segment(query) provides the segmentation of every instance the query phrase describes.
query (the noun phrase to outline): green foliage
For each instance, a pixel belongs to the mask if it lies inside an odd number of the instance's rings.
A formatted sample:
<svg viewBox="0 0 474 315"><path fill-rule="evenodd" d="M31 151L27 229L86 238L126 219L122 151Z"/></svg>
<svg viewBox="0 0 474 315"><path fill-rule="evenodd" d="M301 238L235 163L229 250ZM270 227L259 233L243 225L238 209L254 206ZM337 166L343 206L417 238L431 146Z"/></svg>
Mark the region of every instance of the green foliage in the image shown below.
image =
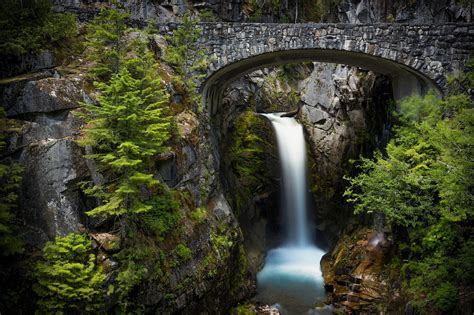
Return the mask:
<svg viewBox="0 0 474 315"><path fill-rule="evenodd" d="M263 7L258 4L257 0L246 0L244 3L244 11L248 17L248 21L251 22L258 22L262 19L263 11L262 13L262 8Z"/></svg>
<svg viewBox="0 0 474 315"><path fill-rule="evenodd" d="M184 244L177 244L179 245L175 248L175 252L178 257L183 261L187 261L191 259L192 258L192 254L191 249Z"/></svg>
<svg viewBox="0 0 474 315"><path fill-rule="evenodd" d="M134 288L142 281L145 274L146 270L144 266L130 259L129 259L124 266L120 269L120 272L112 285L109 286L108 295L115 294L118 298L117 304L121 313L129 313L130 308L131 310L135 306L130 302L129 295L133 288Z"/></svg>
<svg viewBox="0 0 474 315"><path fill-rule="evenodd" d="M98 104L83 104L87 114L80 115L87 123L83 137L79 142L82 146L91 146L96 152L86 156L95 161L102 172L106 173L109 180L104 184L94 184L84 187L87 194L101 198L102 202L99 206L87 213L91 215L103 215L107 216L134 215L150 211L153 207L147 197L147 191L153 190L161 190L162 186L154 177L151 169L154 156L167 150L165 143L170 138L171 118L168 113L168 95L165 91L157 71L157 66L151 54L141 45L136 43L137 47L135 51L137 55L123 60L118 73L114 73L109 82L96 82L95 85L101 94L97 96Z"/></svg>
<svg viewBox="0 0 474 315"><path fill-rule="evenodd" d="M173 194L165 190L153 196L149 202L152 207L149 211L140 215L140 221L144 223L147 230L158 240L162 240L166 234L175 229L181 220L181 216L178 210L179 204Z"/></svg>
<svg viewBox="0 0 474 315"><path fill-rule="evenodd" d="M21 183L21 175L23 168L17 164L8 164L0 163L0 256L9 256L21 253L23 250L23 243L18 236L18 232L14 226L14 210L17 206L18 196L17 191ZM5 139L8 133L12 131L14 127L9 119L6 118L4 109L0 107L0 151L3 150L6 145Z"/></svg>
<svg viewBox="0 0 474 315"><path fill-rule="evenodd" d="M198 82L205 74L198 74L206 69L208 65L207 57L205 51L200 47L198 43L202 30L195 25L197 21L192 19L188 13L185 13L181 26L174 31L172 36L168 36L167 40L169 44L165 51L164 60L173 67L177 75L174 78L175 83L184 93L190 100L192 104L197 104L197 109L200 113L203 110L201 96L198 92Z"/></svg>
<svg viewBox="0 0 474 315"><path fill-rule="evenodd" d="M218 231L211 231L210 240L211 238L212 245L215 252L216 253L218 258L222 260L226 260L229 256L230 254L230 250L233 246L233 242L228 235L224 234L218 229L216 230Z"/></svg>
<svg viewBox="0 0 474 315"><path fill-rule="evenodd" d="M296 84L310 74L310 71L313 67L311 63L297 63L299 64L287 63L289 64L284 64L277 67L277 76L280 81L283 81L289 84L293 84L294 87L297 88Z"/></svg>
<svg viewBox="0 0 474 315"><path fill-rule="evenodd" d="M326 16L330 13L331 9L335 8L340 2L340 0L302 0L302 13L303 17L306 22L323 22Z"/></svg>
<svg viewBox="0 0 474 315"><path fill-rule="evenodd" d="M387 22L390 23L394 23L395 21L395 16L394 18L393 14L389 14L386 19Z"/></svg>
<svg viewBox="0 0 474 315"><path fill-rule="evenodd" d="M263 134L267 129L263 118L250 111L246 111L240 115L237 119L235 119L231 142L226 153L226 160L234 176L231 180L237 181L236 185L241 188L234 194L234 203L233 207L238 211L243 207L247 206L249 200L263 190L267 183L268 179L266 172L266 155L270 149L270 144L263 140Z"/></svg>
<svg viewBox="0 0 474 315"><path fill-rule="evenodd" d="M213 277L219 272L219 267L229 259L234 243L232 240L232 236L227 233L225 225L211 228L210 238L211 244L211 249L200 265L200 274L205 275L208 277Z"/></svg>
<svg viewBox="0 0 474 315"><path fill-rule="evenodd" d="M246 111L234 122L235 130L233 134L233 142L230 148L231 165L235 173L246 180L250 186L255 184L258 180L257 176L264 165L263 149L264 141L257 133L262 122L252 111Z"/></svg>
<svg viewBox="0 0 474 315"><path fill-rule="evenodd" d="M92 252L91 242L86 235L73 233L63 237L58 236L54 242L48 242L42 250L42 259L36 264L35 271L35 277L38 281L34 288L35 292L39 295L40 299L38 303L41 311L45 313L54 313L59 314L75 312L96 312L100 310L103 305L104 297L104 291L102 287L105 280L105 275L96 264L96 257Z"/></svg>
<svg viewBox="0 0 474 315"><path fill-rule="evenodd" d="M190 218L200 224L205 220L207 216L207 212L206 208L202 207L199 207L194 210L195 211L190 212Z"/></svg>
<svg viewBox="0 0 474 315"><path fill-rule="evenodd" d="M253 315L257 314L255 307L253 304L239 304L239 305L231 310L230 314L233 315Z"/></svg>
<svg viewBox="0 0 474 315"><path fill-rule="evenodd" d="M1 0L0 5L0 56L16 56L28 53L36 53L44 49L52 48L63 45L64 40L76 34L76 17L72 14L55 13L51 11L51 3L47 0Z"/></svg>
<svg viewBox="0 0 474 315"><path fill-rule="evenodd" d="M126 13L121 13L116 10L107 9L103 9L88 27L87 42L86 44L89 49L87 53L87 58L93 62L93 66L89 71L89 75L97 79L106 80L111 78L112 74L118 73L120 68L120 64L124 56L127 46L123 37L126 29L125 20L128 16Z"/></svg>
<svg viewBox="0 0 474 315"><path fill-rule="evenodd" d="M152 239L137 231L137 227L132 225L128 227L129 229L123 246L121 251L113 256L119 263L120 267L119 272L114 282L109 285L108 294L117 297L117 311L121 314L127 314L136 311L140 306L133 302L132 295L133 291L137 288L150 273L152 263L160 260L159 250L154 243Z"/></svg>
<svg viewBox="0 0 474 315"><path fill-rule="evenodd" d="M474 58L471 57L467 62L465 68L468 70L464 72L457 72L448 76L447 80L453 95L454 94L459 94L461 93L469 95L471 94L474 86Z"/></svg>
<svg viewBox="0 0 474 315"><path fill-rule="evenodd" d="M348 200L354 203L356 213L372 213L377 211L383 213L396 232L408 231L408 235L398 237L409 241L399 244L399 250L405 260L402 266L405 281L404 287L421 313L428 314L438 311L449 313L453 311L459 300L459 291L461 287L472 285L472 276L468 276L471 282L466 282L465 275L474 274L474 250L464 244L472 244L472 226L474 206L474 162L471 158L474 154L474 107L468 95L458 94L439 99L433 93L422 97L411 97L400 104L399 125L396 130L396 135L386 148L386 155L376 154L374 159L361 159L360 174L349 179L349 186L344 194ZM406 229L397 229L403 225Z"/></svg>
<svg viewBox="0 0 474 315"><path fill-rule="evenodd" d="M204 9L199 11L199 20L203 22L217 22L218 20L217 16L215 15L213 11L208 9Z"/></svg>

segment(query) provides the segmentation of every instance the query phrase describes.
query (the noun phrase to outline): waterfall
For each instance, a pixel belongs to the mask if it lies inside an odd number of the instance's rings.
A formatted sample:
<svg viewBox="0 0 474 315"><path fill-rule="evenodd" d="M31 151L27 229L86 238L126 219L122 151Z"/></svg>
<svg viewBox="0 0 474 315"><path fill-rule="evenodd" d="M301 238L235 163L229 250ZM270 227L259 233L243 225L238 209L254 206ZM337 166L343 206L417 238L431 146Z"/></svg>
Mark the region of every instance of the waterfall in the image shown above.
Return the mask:
<svg viewBox="0 0 474 315"><path fill-rule="evenodd" d="M265 303L276 305L282 314L306 314L309 309L314 307L315 303L321 302L325 297L323 282L320 266L320 262L324 252L313 244L308 221L306 166L306 150L302 126L293 118L287 117L281 117L281 113L262 114L270 120L275 131L282 172L282 211L284 215L285 238L282 246L268 251L264 267L257 275L258 298Z"/></svg>
<svg viewBox="0 0 474 315"><path fill-rule="evenodd" d="M307 246L310 242L310 237L307 219L307 200L306 195L307 191L306 174L306 152L305 143L302 126L293 118L283 118L276 114L264 114L271 121L274 128L277 140L277 144L282 168L282 199L283 211L285 218L287 233L286 244L294 246Z"/></svg>

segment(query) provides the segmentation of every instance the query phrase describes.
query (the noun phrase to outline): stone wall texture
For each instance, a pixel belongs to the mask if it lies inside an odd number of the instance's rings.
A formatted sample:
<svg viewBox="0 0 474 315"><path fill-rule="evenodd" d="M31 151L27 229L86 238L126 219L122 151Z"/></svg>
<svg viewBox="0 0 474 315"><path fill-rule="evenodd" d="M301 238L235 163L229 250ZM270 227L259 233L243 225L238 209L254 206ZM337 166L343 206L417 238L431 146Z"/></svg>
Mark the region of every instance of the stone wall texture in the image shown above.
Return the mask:
<svg viewBox="0 0 474 315"><path fill-rule="evenodd" d="M443 92L447 87L445 76L449 73L461 69L464 65L474 47L474 24L439 24L433 25L387 24L358 25L354 24L271 24L245 23L201 23L202 35L200 39L202 47L208 51L210 64L208 73L209 77L216 72L232 64L254 57L258 57L267 54L268 59L262 58L259 64L251 65L261 67L275 62L275 57L271 54L286 51L295 51L295 61L300 61L298 55L313 50L330 50L331 52L325 59L336 57L332 53L347 52L362 54L342 56L348 64L354 65L369 64L364 56L376 57L395 62L431 80ZM180 24L158 24L159 29L164 33L170 33ZM373 63L375 68L380 65ZM303 59L309 59L305 54ZM284 58L291 61L291 57Z"/></svg>

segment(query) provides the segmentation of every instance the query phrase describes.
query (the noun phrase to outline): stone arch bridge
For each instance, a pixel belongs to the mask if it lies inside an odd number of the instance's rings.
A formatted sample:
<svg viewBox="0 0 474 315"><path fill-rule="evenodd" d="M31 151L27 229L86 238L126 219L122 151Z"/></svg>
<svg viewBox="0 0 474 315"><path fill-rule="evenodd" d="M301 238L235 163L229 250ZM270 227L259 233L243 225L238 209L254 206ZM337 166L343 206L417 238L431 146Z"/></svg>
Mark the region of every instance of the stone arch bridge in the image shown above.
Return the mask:
<svg viewBox="0 0 474 315"><path fill-rule="evenodd" d="M389 75L392 79L395 98L399 99L414 93L422 93L429 89L434 89L444 94L447 90L446 75L463 67L474 47L474 24L439 24L425 25L403 24L372 24L368 25L352 24L271 24L249 23L202 23L195 25L203 31L199 43L207 52L210 64L206 78L201 84L204 100L213 114L226 85L242 75L263 67L293 62L315 61L339 63L357 66L377 72ZM161 33L171 34L180 24L158 24Z"/></svg>

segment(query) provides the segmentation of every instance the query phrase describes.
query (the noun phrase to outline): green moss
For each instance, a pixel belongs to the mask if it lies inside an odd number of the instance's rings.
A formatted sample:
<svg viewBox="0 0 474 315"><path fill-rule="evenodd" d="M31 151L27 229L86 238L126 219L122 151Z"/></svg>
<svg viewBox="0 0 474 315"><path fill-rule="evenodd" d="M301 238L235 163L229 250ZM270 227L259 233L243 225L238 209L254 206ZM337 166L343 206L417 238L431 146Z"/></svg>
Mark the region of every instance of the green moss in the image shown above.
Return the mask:
<svg viewBox="0 0 474 315"><path fill-rule="evenodd" d="M150 211L141 215L140 216L140 220L144 223L144 227L148 230L150 234L155 236L158 240L162 240L169 232L174 230L181 221L182 217L178 210L179 206L179 192L170 192L163 190L152 198L150 203L152 207Z"/></svg>
<svg viewBox="0 0 474 315"><path fill-rule="evenodd" d="M205 220L207 216L207 212L206 208L202 207L199 207L194 210L195 211L190 212L190 218L199 224L201 224Z"/></svg>
<svg viewBox="0 0 474 315"><path fill-rule="evenodd" d="M229 149L225 152L226 158L225 163L228 163L237 182L236 184L238 188L234 194L233 207L237 213L248 204L249 200L267 186L266 165L266 161L267 157L265 153L269 150L270 145L262 138L262 134L266 127L263 118L259 117L254 113L250 111L246 111L235 120L232 140Z"/></svg>
<svg viewBox="0 0 474 315"><path fill-rule="evenodd" d="M214 249L217 253L221 260L225 260L229 257L230 253L229 249L233 247L233 242L230 238L230 237L224 234L220 234L215 232L216 231L212 231L210 236L212 244Z"/></svg>
<svg viewBox="0 0 474 315"><path fill-rule="evenodd" d="M252 304L241 304L243 305L239 305L231 310L230 315L253 315L257 314L255 306Z"/></svg>
<svg viewBox="0 0 474 315"><path fill-rule="evenodd" d="M245 250L242 244L239 245L238 265L239 271L238 273L240 277L240 281L241 280L245 279L249 271L249 264Z"/></svg>
<svg viewBox="0 0 474 315"><path fill-rule="evenodd" d="M187 261L191 259L192 257L192 253L191 249L184 244L179 244L174 250L177 256L178 257L183 261Z"/></svg>

